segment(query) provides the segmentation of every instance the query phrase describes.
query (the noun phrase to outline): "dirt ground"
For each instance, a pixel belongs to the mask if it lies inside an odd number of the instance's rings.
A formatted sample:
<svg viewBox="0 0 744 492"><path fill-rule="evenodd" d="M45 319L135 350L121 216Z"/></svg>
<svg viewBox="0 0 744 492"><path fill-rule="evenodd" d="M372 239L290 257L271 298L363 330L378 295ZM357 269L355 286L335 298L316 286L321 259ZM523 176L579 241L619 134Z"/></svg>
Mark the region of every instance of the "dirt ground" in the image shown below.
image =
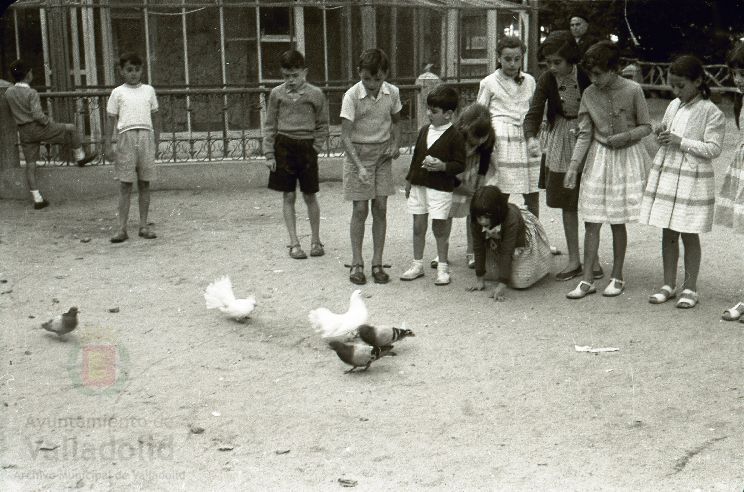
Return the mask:
<svg viewBox="0 0 744 492"><path fill-rule="evenodd" d="M344 311L354 286L347 281L349 204L342 202L340 182L321 183L321 230L327 256L300 261L288 258L279 196L259 188L238 193L186 191L155 192L151 209L158 240L131 239L120 245L110 245L117 198L70 200L36 212L25 202L1 201L0 232L0 490L333 490L352 485L358 490L405 489L516 490L741 490L744 483L744 357L743 324L720 321L721 312L742 298L740 239L721 227L704 236L699 306L690 311L648 304L646 296L661 285L660 230L645 226L630 225L626 266L627 292L615 299L595 295L576 302L564 297L574 285L547 278L528 291L509 291L503 304L464 290L475 275L465 266L464 222L456 221L451 240L452 285L434 287L434 270L411 284L397 280L411 258L410 219L402 192L390 199L386 254L392 283L363 286L371 323L400 325L404 320L417 336L397 344L397 357L385 357L364 373L344 374L345 366L311 331L306 313L318 306ZM255 294L259 304L250 322L241 325L205 308L202 294L209 281L229 273L239 295ZM80 327L63 341L39 329L40 323L74 305L81 309ZM541 218L555 244L564 249L560 213L543 206ZM730 120L726 150L716 165L719 179L732 156L736 129ZM605 270L610 271L611 235L604 227L600 252ZM619 348L618 352L594 354L576 352L575 345ZM299 220L302 244L309 249L309 225ZM566 256L556 256L553 273L561 269ZM365 242L368 265L372 244ZM426 258L435 248L430 237Z"/></svg>

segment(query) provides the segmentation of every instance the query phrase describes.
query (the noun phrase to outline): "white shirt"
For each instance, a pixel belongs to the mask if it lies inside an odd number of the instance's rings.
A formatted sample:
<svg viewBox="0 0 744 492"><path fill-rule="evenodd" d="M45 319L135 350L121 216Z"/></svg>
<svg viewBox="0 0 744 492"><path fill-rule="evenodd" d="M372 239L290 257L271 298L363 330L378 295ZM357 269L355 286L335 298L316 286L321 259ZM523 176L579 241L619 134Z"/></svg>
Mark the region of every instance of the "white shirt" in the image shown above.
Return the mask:
<svg viewBox="0 0 744 492"><path fill-rule="evenodd" d="M452 124L451 123L447 123L439 127L436 127L430 124L427 134L427 149L431 147Z"/></svg>
<svg viewBox="0 0 744 492"><path fill-rule="evenodd" d="M122 133L128 130L137 129L144 129L152 131L153 127L151 113L158 110L158 104L154 88L147 84L140 84L137 86L131 86L126 83L113 89L107 104L107 114L118 117L117 132Z"/></svg>

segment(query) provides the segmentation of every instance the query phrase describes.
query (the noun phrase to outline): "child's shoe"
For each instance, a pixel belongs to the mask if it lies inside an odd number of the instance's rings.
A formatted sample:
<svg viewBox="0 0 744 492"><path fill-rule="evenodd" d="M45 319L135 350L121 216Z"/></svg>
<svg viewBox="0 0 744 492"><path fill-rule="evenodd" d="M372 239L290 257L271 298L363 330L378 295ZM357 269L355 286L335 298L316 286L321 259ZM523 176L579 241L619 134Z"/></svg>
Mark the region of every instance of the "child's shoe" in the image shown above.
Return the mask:
<svg viewBox="0 0 744 492"><path fill-rule="evenodd" d="M438 256L433 259L432 259L430 263L430 267L433 269L437 269L439 260Z"/></svg>
<svg viewBox="0 0 744 492"><path fill-rule="evenodd" d="M583 280L579 282L576 288L569 292L566 296L569 299L580 299L585 297L588 295L596 293L596 288L593 282L590 283Z"/></svg>
<svg viewBox="0 0 744 492"><path fill-rule="evenodd" d="M473 253L470 253L466 254L467 265L469 269L475 269L475 264L474 255Z"/></svg>
<svg viewBox="0 0 744 492"><path fill-rule="evenodd" d="M389 282L389 276L384 270L383 265L372 265L371 270L373 279L375 283L380 284L385 284Z"/></svg>
<svg viewBox="0 0 744 492"><path fill-rule="evenodd" d="M323 246L324 246L321 242L311 243L310 257L319 257L324 255L325 254Z"/></svg>
<svg viewBox="0 0 744 492"><path fill-rule="evenodd" d="M411 267L403 273L400 277L401 280L406 281L411 281L424 276L423 261L421 260L413 260Z"/></svg>
<svg viewBox="0 0 744 492"><path fill-rule="evenodd" d="M287 248L289 248L289 256L294 259L306 259L307 255L301 247L299 243L292 245L288 245Z"/></svg>
<svg viewBox="0 0 744 492"><path fill-rule="evenodd" d="M625 281L615 278L611 278L610 282L604 290L602 295L606 297L615 297L620 295L624 292L625 286Z"/></svg>
<svg viewBox="0 0 744 492"><path fill-rule="evenodd" d="M437 276L435 281L435 285L439 286L448 285L450 282L450 277L448 264L443 262L439 262L437 268Z"/></svg>
<svg viewBox="0 0 744 492"><path fill-rule="evenodd" d="M47 200L43 199L39 202L34 202L34 206L33 204L35 210L39 210L47 207L48 205L49 207L49 203Z"/></svg>

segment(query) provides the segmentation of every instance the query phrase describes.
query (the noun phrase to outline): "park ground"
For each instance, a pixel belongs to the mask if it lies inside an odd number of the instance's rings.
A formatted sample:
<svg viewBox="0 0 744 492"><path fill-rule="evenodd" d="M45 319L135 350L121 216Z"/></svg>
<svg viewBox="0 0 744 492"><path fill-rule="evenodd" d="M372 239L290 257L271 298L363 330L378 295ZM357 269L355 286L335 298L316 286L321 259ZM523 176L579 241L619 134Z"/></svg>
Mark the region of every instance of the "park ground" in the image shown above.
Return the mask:
<svg viewBox="0 0 744 492"><path fill-rule="evenodd" d="M649 305L646 297L661 285L660 230L631 224L626 267L627 291L617 299L596 295L570 302L564 295L575 285L546 278L527 291L509 291L501 304L465 290L475 275L465 265L464 221L456 221L451 240L452 285L436 288L432 269L424 279L405 284L397 279L411 259L411 224L402 190L390 200L385 260L393 279L390 284L362 287L372 323L400 325L404 321L417 335L398 344L396 357L386 357L362 373L344 374L345 366L318 338L307 321L307 311L321 305L342 312L354 287L348 280L350 206L342 201L339 181L321 183L321 231L327 255L300 261L288 258L279 196L259 187L236 192L186 190L154 192L151 219L160 238L150 241L134 237L119 246L108 243L115 226L116 197L67 200L36 212L24 201L2 201L0 237L0 490L336 490L346 486L362 490L741 490L744 483L744 356L744 324L720 321L721 312L742 298L741 238L720 227L704 236L699 306L691 310ZM247 324L236 323L204 307L203 292L209 281L229 273L238 295L255 295L259 304ZM39 329L40 323L74 305L81 309L79 328L62 340ZM554 244L564 249L560 214L543 206L541 218ZM733 155L737 131L730 117L724 155L715 163L719 180ZM600 252L605 272L611 269L611 235L604 227ZM309 228L299 199L299 227L304 248L309 249ZM575 351L576 345L620 350L595 354ZM556 256L552 272L561 270L566 256ZM435 245L430 237L426 254L428 259ZM657 120L665 104L656 103ZM367 265L372 246L365 243Z"/></svg>

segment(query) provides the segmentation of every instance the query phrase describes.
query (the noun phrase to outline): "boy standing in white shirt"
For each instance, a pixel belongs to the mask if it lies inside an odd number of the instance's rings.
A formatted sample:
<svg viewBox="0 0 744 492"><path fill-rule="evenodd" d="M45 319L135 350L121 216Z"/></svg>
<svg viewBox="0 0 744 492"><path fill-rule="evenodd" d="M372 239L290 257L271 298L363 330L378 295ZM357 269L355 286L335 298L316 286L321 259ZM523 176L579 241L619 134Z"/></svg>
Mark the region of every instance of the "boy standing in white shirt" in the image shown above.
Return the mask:
<svg viewBox="0 0 744 492"><path fill-rule="evenodd" d="M120 74L126 83L113 89L107 105L108 126L111 130L105 136L106 155L113 157L115 165L115 178L120 181L120 193L118 210L119 218L119 229L116 235L109 240L113 243L121 243L128 239L127 226L133 182L137 179L139 199L139 236L149 240L157 237L148 226L148 214L150 198L150 181L156 177L155 156L159 141L160 123L157 98L152 86L141 83L142 71L142 60L137 54L127 53L120 57L119 66ZM117 136L115 153L112 146L112 134L115 130Z"/></svg>

